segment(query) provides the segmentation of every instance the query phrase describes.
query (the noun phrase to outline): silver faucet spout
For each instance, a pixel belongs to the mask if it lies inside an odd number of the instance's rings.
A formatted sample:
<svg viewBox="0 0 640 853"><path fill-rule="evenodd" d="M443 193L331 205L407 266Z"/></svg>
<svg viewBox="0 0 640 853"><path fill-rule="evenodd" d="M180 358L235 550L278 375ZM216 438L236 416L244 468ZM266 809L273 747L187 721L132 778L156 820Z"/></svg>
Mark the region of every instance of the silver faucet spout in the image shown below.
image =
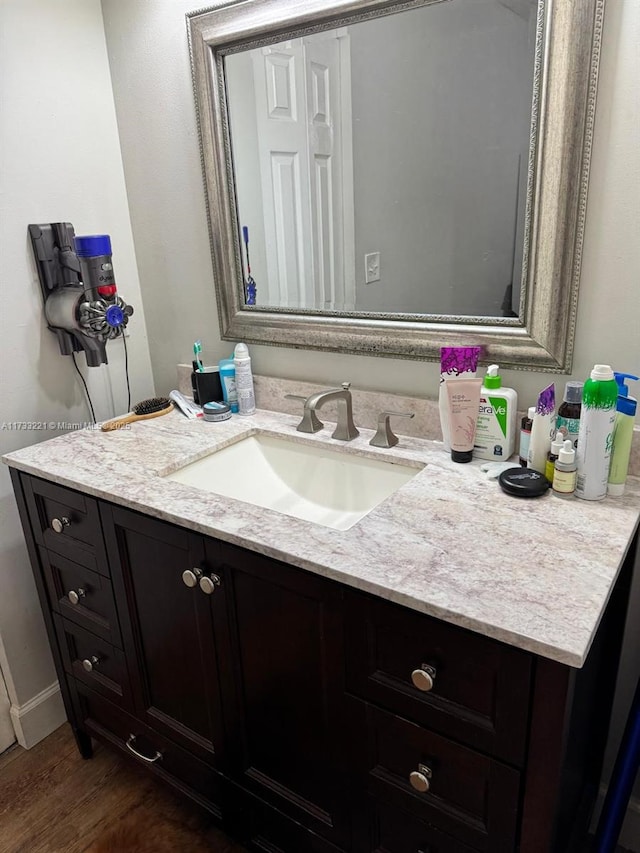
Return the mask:
<svg viewBox="0 0 640 853"><path fill-rule="evenodd" d="M358 436L359 432L354 423L352 409L352 396L349 388L351 383L343 383L342 388L331 389L313 394L305 402L303 419L297 430L310 431L304 427L316 420L315 412L321 408L327 401L337 401L337 425L332 437L338 440L349 441Z"/></svg>

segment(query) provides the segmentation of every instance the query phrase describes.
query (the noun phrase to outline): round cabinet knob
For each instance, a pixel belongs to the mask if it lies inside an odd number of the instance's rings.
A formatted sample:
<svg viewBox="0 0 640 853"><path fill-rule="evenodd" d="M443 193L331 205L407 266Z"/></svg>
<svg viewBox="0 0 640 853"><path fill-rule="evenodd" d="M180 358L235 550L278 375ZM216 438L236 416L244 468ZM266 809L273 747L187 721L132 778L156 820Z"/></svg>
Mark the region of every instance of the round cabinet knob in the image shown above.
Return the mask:
<svg viewBox="0 0 640 853"><path fill-rule="evenodd" d="M67 593L67 597L69 601L72 605L78 605L80 601L86 594L84 588L78 588L78 590L72 590Z"/></svg>
<svg viewBox="0 0 640 853"><path fill-rule="evenodd" d="M430 787L431 769L423 765L419 765L419 769L410 773L409 780L412 787L417 791L421 793L425 793L429 791Z"/></svg>
<svg viewBox="0 0 640 853"><path fill-rule="evenodd" d="M195 568L191 570L185 570L182 574L182 578L183 582L187 587L191 588L195 588L198 584L199 578L203 575L200 569Z"/></svg>
<svg viewBox="0 0 640 853"><path fill-rule="evenodd" d="M215 588L220 585L220 579L217 575L213 574L210 576L204 576L200 578L199 584L201 589L205 594L210 595L214 592Z"/></svg>
<svg viewBox="0 0 640 853"><path fill-rule="evenodd" d="M436 673L435 668L429 665L424 664L419 668L414 670L411 675L411 679L414 686L423 692L427 692L433 689Z"/></svg>
<svg viewBox="0 0 640 853"><path fill-rule="evenodd" d="M67 527L70 525L70 521L67 517L57 518L57 517L52 519L50 525L54 532L58 534L62 533L65 527Z"/></svg>
<svg viewBox="0 0 640 853"><path fill-rule="evenodd" d="M83 660L82 665L85 671L89 672L93 671L94 667L96 667L100 661L99 656L94 655L89 658Z"/></svg>

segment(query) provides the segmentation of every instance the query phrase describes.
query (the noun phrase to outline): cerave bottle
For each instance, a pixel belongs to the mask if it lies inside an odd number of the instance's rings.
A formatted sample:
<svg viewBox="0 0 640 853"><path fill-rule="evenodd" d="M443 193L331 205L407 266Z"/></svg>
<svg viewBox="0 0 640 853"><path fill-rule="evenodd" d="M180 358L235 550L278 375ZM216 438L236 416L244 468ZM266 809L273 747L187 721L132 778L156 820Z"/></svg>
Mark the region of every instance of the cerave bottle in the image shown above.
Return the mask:
<svg viewBox="0 0 640 853"><path fill-rule="evenodd" d="M487 370L481 390L478 418L474 441L473 458L494 460L508 460L514 452L515 445L517 403L517 392L512 388L503 388L498 365L491 365Z"/></svg>
<svg viewBox="0 0 640 853"><path fill-rule="evenodd" d="M606 497L618 392L618 388L611 366L596 364L591 372L590 378L584 383L581 415L577 449L577 470L576 497L587 500L599 500Z"/></svg>

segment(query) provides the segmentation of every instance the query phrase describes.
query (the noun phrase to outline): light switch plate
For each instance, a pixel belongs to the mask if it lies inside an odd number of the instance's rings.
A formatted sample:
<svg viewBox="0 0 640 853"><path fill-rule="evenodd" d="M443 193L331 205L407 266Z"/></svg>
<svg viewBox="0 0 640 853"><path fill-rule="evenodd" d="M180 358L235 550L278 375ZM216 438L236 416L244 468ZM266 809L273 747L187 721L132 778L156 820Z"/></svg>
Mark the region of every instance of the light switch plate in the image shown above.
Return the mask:
<svg viewBox="0 0 640 853"><path fill-rule="evenodd" d="M371 253L365 254L365 283L369 284L380 280L380 252L375 252Z"/></svg>

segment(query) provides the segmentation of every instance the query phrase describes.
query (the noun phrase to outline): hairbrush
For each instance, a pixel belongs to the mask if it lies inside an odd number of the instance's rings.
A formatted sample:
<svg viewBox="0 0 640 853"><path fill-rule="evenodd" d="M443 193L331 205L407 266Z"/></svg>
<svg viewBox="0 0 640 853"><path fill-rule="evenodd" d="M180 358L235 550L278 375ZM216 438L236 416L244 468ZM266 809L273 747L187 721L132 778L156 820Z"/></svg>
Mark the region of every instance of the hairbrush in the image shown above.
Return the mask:
<svg viewBox="0 0 640 853"><path fill-rule="evenodd" d="M105 431L115 430L127 424L140 420L147 419L163 415L168 413L172 410L173 406L172 402L166 397L154 397L142 401L134 406L132 410L129 414L106 422L102 424L101 429Z"/></svg>

